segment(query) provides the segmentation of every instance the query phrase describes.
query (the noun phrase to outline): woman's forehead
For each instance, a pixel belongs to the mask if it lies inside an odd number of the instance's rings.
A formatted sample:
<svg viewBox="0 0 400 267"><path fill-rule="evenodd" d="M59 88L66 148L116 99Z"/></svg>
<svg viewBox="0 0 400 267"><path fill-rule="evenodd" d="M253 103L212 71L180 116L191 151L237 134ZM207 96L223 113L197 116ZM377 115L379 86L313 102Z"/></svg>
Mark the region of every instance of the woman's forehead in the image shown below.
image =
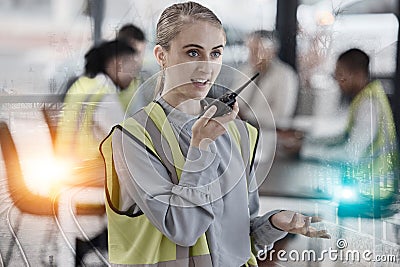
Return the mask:
<svg viewBox="0 0 400 267"><path fill-rule="evenodd" d="M175 42L176 44L181 45L194 44L199 45L205 48L210 48L222 45L225 45L225 35L222 27L218 27L210 22L202 21L196 21L196 22L185 25L181 31L175 37L171 42Z"/></svg>

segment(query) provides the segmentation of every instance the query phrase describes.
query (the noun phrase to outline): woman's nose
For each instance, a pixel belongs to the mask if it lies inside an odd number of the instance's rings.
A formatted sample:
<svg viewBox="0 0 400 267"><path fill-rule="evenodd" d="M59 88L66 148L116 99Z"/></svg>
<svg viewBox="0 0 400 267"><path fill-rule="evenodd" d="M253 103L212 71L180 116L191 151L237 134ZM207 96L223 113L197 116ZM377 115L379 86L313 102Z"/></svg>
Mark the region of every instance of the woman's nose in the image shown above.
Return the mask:
<svg viewBox="0 0 400 267"><path fill-rule="evenodd" d="M213 65L211 65L216 63L213 63L209 60L202 60L204 61L199 61L198 63L197 70L204 73L211 73L213 69Z"/></svg>

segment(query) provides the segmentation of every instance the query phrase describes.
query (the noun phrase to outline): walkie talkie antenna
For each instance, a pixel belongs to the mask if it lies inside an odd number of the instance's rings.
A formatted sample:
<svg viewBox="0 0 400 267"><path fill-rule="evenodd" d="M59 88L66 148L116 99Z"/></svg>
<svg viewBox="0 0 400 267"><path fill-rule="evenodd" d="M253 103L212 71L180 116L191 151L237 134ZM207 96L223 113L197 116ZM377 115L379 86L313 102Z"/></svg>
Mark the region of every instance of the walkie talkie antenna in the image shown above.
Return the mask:
<svg viewBox="0 0 400 267"><path fill-rule="evenodd" d="M233 92L237 94L237 95L245 88L261 74L258 71L253 77L240 87Z"/></svg>

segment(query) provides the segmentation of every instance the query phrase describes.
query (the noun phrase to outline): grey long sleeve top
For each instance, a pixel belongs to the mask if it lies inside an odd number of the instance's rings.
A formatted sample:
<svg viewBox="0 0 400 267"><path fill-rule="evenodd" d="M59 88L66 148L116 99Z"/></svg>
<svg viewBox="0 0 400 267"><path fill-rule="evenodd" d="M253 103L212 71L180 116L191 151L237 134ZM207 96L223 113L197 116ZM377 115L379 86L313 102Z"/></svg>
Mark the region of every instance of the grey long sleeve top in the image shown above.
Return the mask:
<svg viewBox="0 0 400 267"><path fill-rule="evenodd" d="M210 145L210 151L204 151L190 146L191 128L197 117L183 113L175 109L161 98L158 101L166 112L169 121L179 142L181 150L186 159L178 185L172 183L167 171L158 158L150 154L141 146L118 130L112 136L114 161L121 188L120 197L121 209L136 211L140 209L147 217L164 235L177 244L183 246L192 246L202 234L206 233L207 240L211 255L213 266L240 266L247 262L250 256L251 247L249 234L251 222L257 217L259 209L259 202L257 189L249 193L245 172L245 166L238 149L227 132ZM286 233L275 229L269 224L265 239L269 245L283 237ZM271 212L266 216L271 216L276 212Z"/></svg>

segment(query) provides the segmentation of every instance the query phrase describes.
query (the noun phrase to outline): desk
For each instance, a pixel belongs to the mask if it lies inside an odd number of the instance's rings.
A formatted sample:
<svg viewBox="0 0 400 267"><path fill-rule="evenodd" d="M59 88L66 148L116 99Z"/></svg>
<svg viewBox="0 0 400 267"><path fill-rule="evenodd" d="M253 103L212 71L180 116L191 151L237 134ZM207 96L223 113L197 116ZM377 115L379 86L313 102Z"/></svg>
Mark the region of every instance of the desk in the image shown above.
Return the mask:
<svg viewBox="0 0 400 267"><path fill-rule="evenodd" d="M265 181L261 185L259 189L260 195L295 197L316 198L328 199L332 198L333 191L340 181L340 171L330 166L307 161L303 161L293 157L281 157L277 156L274 161Z"/></svg>

